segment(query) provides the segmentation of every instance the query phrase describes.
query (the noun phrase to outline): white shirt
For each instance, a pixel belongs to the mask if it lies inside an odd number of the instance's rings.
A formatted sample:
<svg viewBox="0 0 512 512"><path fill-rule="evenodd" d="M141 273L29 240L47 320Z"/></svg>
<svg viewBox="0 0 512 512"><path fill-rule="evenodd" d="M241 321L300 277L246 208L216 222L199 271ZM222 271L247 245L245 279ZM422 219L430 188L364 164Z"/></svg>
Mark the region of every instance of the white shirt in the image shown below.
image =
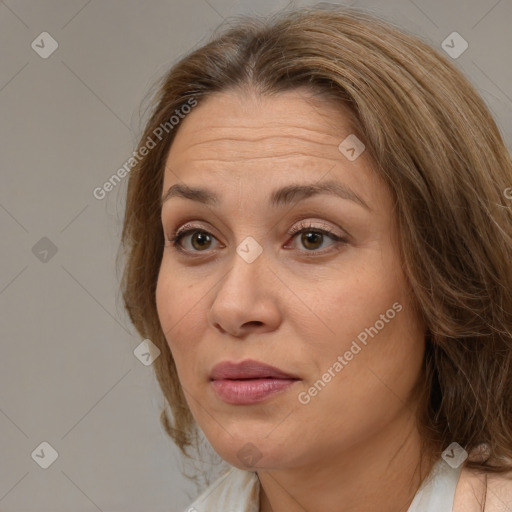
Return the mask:
<svg viewBox="0 0 512 512"><path fill-rule="evenodd" d="M260 485L256 473L242 470L233 467L211 485L187 508L185 512L259 512L259 501ZM407 512L452 512L456 488L463 465L453 468L441 458L434 466L431 472L422 484L415 496Z"/></svg>

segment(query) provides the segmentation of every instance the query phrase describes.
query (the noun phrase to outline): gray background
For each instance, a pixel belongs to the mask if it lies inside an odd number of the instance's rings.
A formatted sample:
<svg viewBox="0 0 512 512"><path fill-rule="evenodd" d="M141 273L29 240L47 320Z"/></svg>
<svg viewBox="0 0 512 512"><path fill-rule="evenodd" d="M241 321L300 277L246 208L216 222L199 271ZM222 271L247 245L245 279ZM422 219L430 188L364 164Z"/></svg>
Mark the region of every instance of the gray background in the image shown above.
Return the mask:
<svg viewBox="0 0 512 512"><path fill-rule="evenodd" d="M0 512L180 511L197 496L207 480L194 485L180 473L194 468L185 463L160 426L159 414L163 399L150 366L143 365L132 352L141 343L123 310L118 289L120 276L115 268L127 178L101 201L93 197L92 190L102 185L131 155L143 127L145 98L154 82L184 53L202 44L225 18L238 13L266 14L286 6L285 1L177 0L136 1L132 0L7 0L0 3L0 154L1 164L0 217L1 234L0 311L2 349L0 363ZM512 130L512 0L362 1L349 4L369 8L421 36L438 49L450 33L458 31L470 46L455 62L475 84L495 116L510 149ZM45 60L30 46L33 41L49 50L49 40L41 44L40 33L47 32L58 42L58 49ZM213 478L224 468L210 451L210 458L199 466ZM36 463L52 455L42 442L50 443L59 456L46 470ZM291 2L298 6L316 2Z"/></svg>

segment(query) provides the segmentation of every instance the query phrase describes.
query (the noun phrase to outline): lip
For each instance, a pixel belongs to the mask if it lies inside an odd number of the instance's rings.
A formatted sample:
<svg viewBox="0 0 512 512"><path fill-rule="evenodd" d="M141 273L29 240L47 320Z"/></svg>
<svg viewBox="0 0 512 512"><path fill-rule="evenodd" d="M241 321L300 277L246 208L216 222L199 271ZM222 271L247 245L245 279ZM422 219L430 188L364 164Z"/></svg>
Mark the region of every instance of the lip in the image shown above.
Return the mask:
<svg viewBox="0 0 512 512"><path fill-rule="evenodd" d="M213 368L210 376L210 380L217 397L227 403L235 405L248 405L261 402L273 395L287 389L301 379L297 376L286 372L273 366L254 360L246 360L239 363L223 362Z"/></svg>
<svg viewBox="0 0 512 512"><path fill-rule="evenodd" d="M265 378L286 379L299 379L298 376L288 373L276 367L251 359L235 363L227 361L217 364L212 370L210 376L210 380L218 380L229 379L233 380L248 379L261 379Z"/></svg>

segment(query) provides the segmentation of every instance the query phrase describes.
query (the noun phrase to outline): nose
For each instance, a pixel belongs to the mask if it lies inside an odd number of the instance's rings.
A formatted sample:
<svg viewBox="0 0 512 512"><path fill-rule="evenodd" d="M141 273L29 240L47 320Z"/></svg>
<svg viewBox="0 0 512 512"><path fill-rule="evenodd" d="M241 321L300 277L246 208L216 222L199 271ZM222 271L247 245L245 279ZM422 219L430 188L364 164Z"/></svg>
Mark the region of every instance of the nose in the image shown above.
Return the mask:
<svg viewBox="0 0 512 512"><path fill-rule="evenodd" d="M237 337L242 337L254 332L262 333L276 329L280 322L279 299L279 292L281 283L269 266L267 259L263 252L252 261L237 252L233 256L232 265L214 287L211 306L207 314L208 322L223 334L227 333ZM244 249L244 244L240 244L240 249Z"/></svg>

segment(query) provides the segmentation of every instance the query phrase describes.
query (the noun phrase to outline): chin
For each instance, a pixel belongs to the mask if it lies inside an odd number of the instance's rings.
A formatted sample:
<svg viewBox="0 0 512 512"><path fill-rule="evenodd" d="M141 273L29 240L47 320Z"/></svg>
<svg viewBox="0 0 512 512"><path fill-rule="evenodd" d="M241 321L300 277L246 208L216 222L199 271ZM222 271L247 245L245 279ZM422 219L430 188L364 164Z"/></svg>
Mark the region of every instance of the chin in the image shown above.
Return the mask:
<svg viewBox="0 0 512 512"><path fill-rule="evenodd" d="M281 440L274 438L272 434L269 437L269 430L262 434L261 429L257 429L258 434L251 435L251 429L240 429L238 433L230 432L233 437L225 432L222 438L209 439L210 443L216 452L220 457L231 465L243 470L252 471L260 469L275 469L287 464L287 461L294 448L283 444Z"/></svg>

